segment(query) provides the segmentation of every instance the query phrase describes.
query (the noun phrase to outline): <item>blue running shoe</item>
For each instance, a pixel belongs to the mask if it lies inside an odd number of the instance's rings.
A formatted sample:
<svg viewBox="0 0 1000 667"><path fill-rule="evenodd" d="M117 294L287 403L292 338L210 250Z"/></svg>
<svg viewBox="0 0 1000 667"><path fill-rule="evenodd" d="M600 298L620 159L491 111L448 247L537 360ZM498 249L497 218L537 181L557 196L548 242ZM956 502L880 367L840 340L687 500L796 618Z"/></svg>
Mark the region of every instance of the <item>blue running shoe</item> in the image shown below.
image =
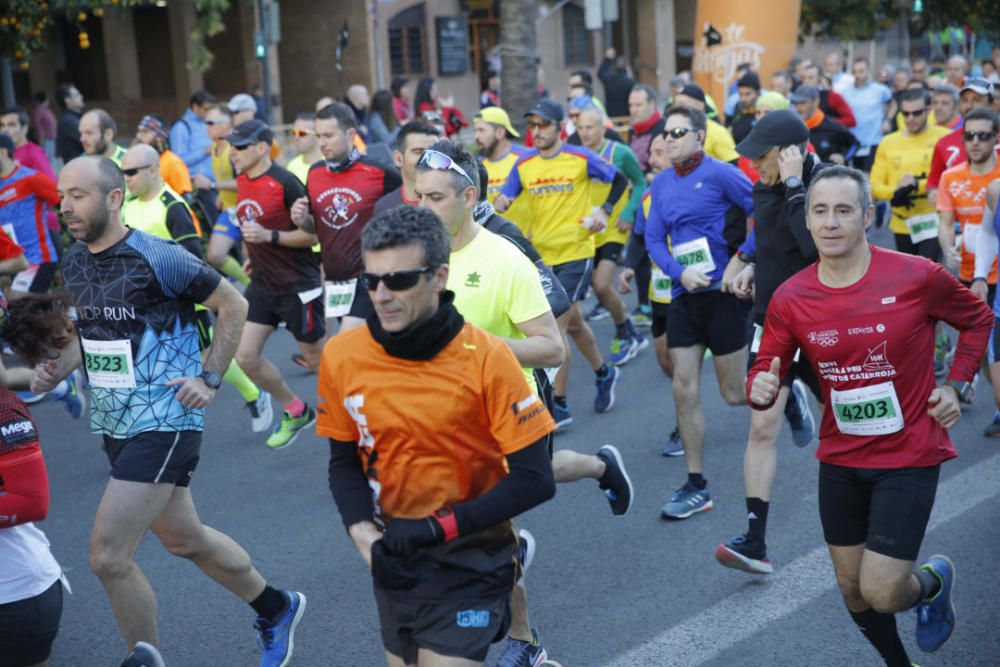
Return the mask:
<svg viewBox="0 0 1000 667"><path fill-rule="evenodd" d="M791 429L793 442L797 447L806 447L815 436L816 428L815 420L806 394L807 386L800 380L796 379L793 383L788 401L785 410L785 416Z"/></svg>
<svg viewBox="0 0 1000 667"><path fill-rule="evenodd" d="M291 591L282 591L290 600L289 607L283 616L273 625L263 618L258 618L255 623L258 639L258 645L261 650L260 667L286 667L290 662L294 649L294 634L306 607L306 597L302 593Z"/></svg>
<svg viewBox="0 0 1000 667"><path fill-rule="evenodd" d="M82 375L79 369L69 375L64 381L66 385L64 390L60 394L55 391L51 392L52 396L62 403L73 419L79 419L86 410L87 404L87 394L82 390L83 380Z"/></svg>
<svg viewBox="0 0 1000 667"><path fill-rule="evenodd" d="M634 493L634 489L630 478L626 470L619 450L612 445L603 445L596 455L600 459L605 463L606 469L603 475L599 480L599 488L604 491L614 515L619 516L628 512L632 504Z"/></svg>
<svg viewBox="0 0 1000 667"><path fill-rule="evenodd" d="M610 349L611 353L607 361L616 366L622 366L638 354L638 342L630 336L622 338L616 336L611 342Z"/></svg>
<svg viewBox="0 0 1000 667"><path fill-rule="evenodd" d="M952 595L955 579L955 568L948 556L934 555L919 567L930 572L940 581L940 588L934 596L919 602L915 609L917 616L916 639L921 650L928 653L937 651L952 635L956 621L956 611L952 599Z"/></svg>
<svg viewBox="0 0 1000 667"><path fill-rule="evenodd" d="M660 450L661 455L667 457L679 457L684 456L684 448L679 433L679 429L675 426L670 435L668 442Z"/></svg>
<svg viewBox="0 0 1000 667"><path fill-rule="evenodd" d="M121 664L121 667L165 667L165 664L159 651L153 646L145 642L138 641L133 650Z"/></svg>
<svg viewBox="0 0 1000 667"><path fill-rule="evenodd" d="M669 502L664 505L661 512L662 519L685 519L696 513L710 510L714 507L707 486L703 489L698 489L687 481L683 486L674 492Z"/></svg>
<svg viewBox="0 0 1000 667"><path fill-rule="evenodd" d="M536 629L532 628L532 641L528 642L508 637L500 657L495 667L538 667L547 661L547 653L540 643Z"/></svg>
<svg viewBox="0 0 1000 667"><path fill-rule="evenodd" d="M556 425L556 433L564 432L572 426L573 420L568 404L564 406L554 402L553 405L551 415Z"/></svg>
<svg viewBox="0 0 1000 667"><path fill-rule="evenodd" d="M16 392L19 398L27 405L31 405L36 404L44 400L48 395L48 393L34 393L30 391L20 391Z"/></svg>
<svg viewBox="0 0 1000 667"><path fill-rule="evenodd" d="M595 382L596 390L596 394L594 406L595 411L599 413L605 413L611 410L614 404L615 396L614 391L620 377L620 370L615 366L608 366L609 372L605 378L597 378Z"/></svg>
<svg viewBox="0 0 1000 667"><path fill-rule="evenodd" d="M730 543L718 545L715 552L716 559L721 565L753 574L772 574L774 570L773 566L766 556L766 545L762 543L752 542L747 539L746 535L740 535L733 539Z"/></svg>

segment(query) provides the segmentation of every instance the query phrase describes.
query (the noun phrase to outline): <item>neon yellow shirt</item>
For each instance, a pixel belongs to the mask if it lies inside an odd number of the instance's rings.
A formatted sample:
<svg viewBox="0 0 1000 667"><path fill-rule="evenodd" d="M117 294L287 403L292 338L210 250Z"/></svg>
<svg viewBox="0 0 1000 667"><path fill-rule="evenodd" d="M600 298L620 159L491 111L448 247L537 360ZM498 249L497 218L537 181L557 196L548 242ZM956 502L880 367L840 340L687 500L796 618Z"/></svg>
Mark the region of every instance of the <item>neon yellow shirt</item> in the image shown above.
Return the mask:
<svg viewBox="0 0 1000 667"><path fill-rule="evenodd" d="M531 219L527 225L519 225L546 263L551 267L577 260L592 258L595 252L594 235L582 225L583 219L591 214L596 196L594 190L599 183L612 183L618 173L615 167L585 147L563 144L560 151L550 158L543 158L535 148L518 159L501 191L511 201L523 196L532 203Z"/></svg>
<svg viewBox="0 0 1000 667"><path fill-rule="evenodd" d="M309 170L312 165L306 162L303 154L299 154L287 164L286 169L294 175L304 184L306 184Z"/></svg>
<svg viewBox="0 0 1000 667"><path fill-rule="evenodd" d="M480 227L474 239L464 247L450 255L447 288L455 293L454 305L467 321L498 337L518 340L527 338L516 325L536 318L551 310L542 287L537 268L513 243ZM530 386L535 387L532 370L523 369Z"/></svg>
<svg viewBox="0 0 1000 667"><path fill-rule="evenodd" d="M223 141L214 143L212 148L211 159L213 171L217 182L236 180L235 170L230 159L231 145L227 142ZM223 190L219 189L218 194L224 209L236 208L237 203L237 192L233 190Z"/></svg>
<svg viewBox="0 0 1000 667"><path fill-rule="evenodd" d="M910 234L906 219L935 214L935 210L926 197L926 177L929 173L934 149L938 140L952 132L949 128L928 125L920 134L912 135L902 130L886 135L878 146L870 176L872 195L877 200L891 200L901 178L908 173L919 178L912 208L894 207L890 227L893 233Z"/></svg>
<svg viewBox="0 0 1000 667"><path fill-rule="evenodd" d="M704 150L707 155L723 162L732 162L739 159L739 155L736 150L734 140L730 132L717 122L708 118L706 128L706 134Z"/></svg>

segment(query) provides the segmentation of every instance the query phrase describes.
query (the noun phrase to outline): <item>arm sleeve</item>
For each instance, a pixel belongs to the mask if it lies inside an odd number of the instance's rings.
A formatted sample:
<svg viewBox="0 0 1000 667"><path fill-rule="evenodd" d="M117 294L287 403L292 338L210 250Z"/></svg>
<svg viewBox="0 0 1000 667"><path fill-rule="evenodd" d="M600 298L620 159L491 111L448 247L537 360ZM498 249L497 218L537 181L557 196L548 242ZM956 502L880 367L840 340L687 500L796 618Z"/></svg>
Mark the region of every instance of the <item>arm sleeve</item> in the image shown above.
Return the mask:
<svg viewBox="0 0 1000 667"><path fill-rule="evenodd" d="M623 195L628 186L628 180L623 173L615 169L615 174L614 179L604 206L613 207Z"/></svg>
<svg viewBox="0 0 1000 667"><path fill-rule="evenodd" d="M948 379L959 382L971 382L978 369L986 351L994 320L992 309L970 290L966 288L940 264L930 264L925 285L929 315L950 325L960 332Z"/></svg>
<svg viewBox="0 0 1000 667"><path fill-rule="evenodd" d="M828 97L830 107L843 125L848 128L856 126L856 119L851 108L844 98L838 92L830 91Z"/></svg>
<svg viewBox="0 0 1000 667"><path fill-rule="evenodd" d="M859 147L859 143L854 135L846 127L840 131L840 142L845 148L842 154L846 162L852 158L853 158Z"/></svg>
<svg viewBox="0 0 1000 667"><path fill-rule="evenodd" d="M202 303L214 292L222 278L220 274L201 260L180 246L157 239L155 243L163 245L141 250L150 263L165 295L169 298L183 297L194 303Z"/></svg>
<svg viewBox="0 0 1000 667"><path fill-rule="evenodd" d="M284 205L290 210L296 200L307 195L306 188L298 178L288 172L289 177L282 180L284 192Z"/></svg>
<svg viewBox="0 0 1000 667"><path fill-rule="evenodd" d="M37 172L29 177L30 186L35 195L49 204L53 206L58 206L61 200L58 194L56 182L51 178L41 172Z"/></svg>
<svg viewBox="0 0 1000 667"><path fill-rule="evenodd" d="M624 151L623 168L623 172L626 177L632 184L632 192L628 202L620 217L627 222L634 222L636 213L640 206L647 187L645 176L634 154L631 150Z"/></svg>
<svg viewBox="0 0 1000 667"><path fill-rule="evenodd" d="M543 438L526 447L505 457L509 470L508 474L490 490L475 499L455 505L453 509L460 534L469 534L481 531L506 521L552 498L556 490L551 461L549 455L547 438Z"/></svg>
<svg viewBox="0 0 1000 667"><path fill-rule="evenodd" d="M399 172L390 168L383 169L383 195L391 192L402 186L402 180Z"/></svg>
<svg viewBox="0 0 1000 667"><path fill-rule="evenodd" d="M641 263L647 251L643 235L633 233L630 237L626 247L623 263L626 268L630 268L636 270Z"/></svg>
<svg viewBox="0 0 1000 667"><path fill-rule="evenodd" d="M7 528L29 522L42 520L46 518L49 506L49 487L46 466L40 449L37 444L29 448L19 449L0 457L0 529Z"/></svg>
<svg viewBox="0 0 1000 667"><path fill-rule="evenodd" d="M891 200L895 191L895 184L888 183L889 175L888 159L885 154L886 152L881 145L876 149L876 153L870 175L870 182L873 198L877 200L886 201Z"/></svg>
<svg viewBox="0 0 1000 667"><path fill-rule="evenodd" d="M543 438L555 429L555 424L539 397L529 385L522 370L510 348L500 340L496 340L494 345L487 351L482 367L482 380L483 402L492 436L506 457ZM517 412L510 408L518 405Z"/></svg>
<svg viewBox="0 0 1000 667"><path fill-rule="evenodd" d="M671 254L667 241L669 233L669 224L663 220L659 211L658 198L654 193L645 225L645 241L648 252L653 262L663 270L676 284L680 284L680 279L685 267L678 262Z"/></svg>
<svg viewBox="0 0 1000 667"><path fill-rule="evenodd" d="M521 163L519 159L509 173L506 181L499 192L512 201L516 199L523 189L519 167Z"/></svg>
<svg viewBox="0 0 1000 667"><path fill-rule="evenodd" d="M166 217L166 224L174 241L181 245L196 257L200 259L202 255L201 248L201 240L194 226L194 222L188 209L182 203L174 203L167 208Z"/></svg>
<svg viewBox="0 0 1000 667"><path fill-rule="evenodd" d="M752 409L765 410L773 406L773 400L770 404L762 406L754 404L750 399L751 388L755 377L760 373L768 371L774 357L779 357L781 362L780 371L780 376L783 380L791 370L795 352L798 346L793 334L780 314L782 304L778 293L772 299L768 307L763 330L762 338L755 362L748 373L745 387L748 403Z"/></svg>
<svg viewBox="0 0 1000 667"><path fill-rule="evenodd" d="M752 227L744 243L739 247L739 251L749 255L756 255L757 249L756 250L755 227Z"/></svg>
<svg viewBox="0 0 1000 667"><path fill-rule="evenodd" d="M747 176L737 167L730 165L723 168L722 188L730 203L742 209L748 217L753 217L754 213L752 195L753 185Z"/></svg>
<svg viewBox="0 0 1000 667"><path fill-rule="evenodd" d="M998 239L996 233L993 213L987 206L984 210L984 217L976 239L975 252L975 261L974 278L987 278L996 260L998 252Z"/></svg>
<svg viewBox="0 0 1000 667"><path fill-rule="evenodd" d="M353 525L362 521L372 521L374 516L374 500L361 461L357 454L357 445L353 442L330 439L330 457L328 469L329 487L346 529Z"/></svg>
<svg viewBox="0 0 1000 667"><path fill-rule="evenodd" d="M927 178L926 185L927 189L931 190L935 190L939 188L940 180L946 166L945 151L942 144L943 138L937 142L933 151L930 170Z"/></svg>

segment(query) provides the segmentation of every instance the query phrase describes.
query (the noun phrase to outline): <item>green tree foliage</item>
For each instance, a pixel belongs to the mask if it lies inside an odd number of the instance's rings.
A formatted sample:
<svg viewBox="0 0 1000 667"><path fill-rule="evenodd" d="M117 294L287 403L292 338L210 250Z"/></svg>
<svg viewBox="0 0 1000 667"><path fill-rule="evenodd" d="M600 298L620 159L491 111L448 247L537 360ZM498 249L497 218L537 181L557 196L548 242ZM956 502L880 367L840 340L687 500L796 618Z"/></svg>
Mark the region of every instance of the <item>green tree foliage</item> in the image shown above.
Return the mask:
<svg viewBox="0 0 1000 667"><path fill-rule="evenodd" d="M801 14L801 29L803 34L830 37L846 40L865 40L874 38L877 31L887 29L902 16L910 22L910 34L917 35L930 30L938 30L950 26L967 26L977 32L993 39L1000 38L1000 14L996 0L923 0L919 5L920 12L914 12L916 6L914 0L803 0Z"/></svg>

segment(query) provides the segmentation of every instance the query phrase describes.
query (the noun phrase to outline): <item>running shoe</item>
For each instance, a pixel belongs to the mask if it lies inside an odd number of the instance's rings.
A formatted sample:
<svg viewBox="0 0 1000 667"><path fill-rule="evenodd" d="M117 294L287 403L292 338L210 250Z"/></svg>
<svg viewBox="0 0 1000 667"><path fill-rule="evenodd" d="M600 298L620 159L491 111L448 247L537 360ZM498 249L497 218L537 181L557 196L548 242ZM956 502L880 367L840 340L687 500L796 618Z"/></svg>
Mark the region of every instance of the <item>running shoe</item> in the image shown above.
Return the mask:
<svg viewBox="0 0 1000 667"><path fill-rule="evenodd" d="M992 438L1000 438L1000 412L995 412L991 422L984 431L984 436Z"/></svg>
<svg viewBox="0 0 1000 667"><path fill-rule="evenodd" d="M567 430L573 425L573 419L568 404L564 406L554 402L551 415L556 425L555 433L559 433Z"/></svg>
<svg viewBox="0 0 1000 667"><path fill-rule="evenodd" d="M595 455L605 463L606 469L603 476L599 480L599 486L605 493L614 515L619 516L626 514L630 509L634 495L633 485L629 477L618 449L612 445L603 445Z"/></svg>
<svg viewBox="0 0 1000 667"><path fill-rule="evenodd" d="M298 417L293 417L286 412L284 412L281 420L267 440L265 444L272 449L278 449L283 448L292 444L302 430L311 426L315 423L316 415L314 410L306 404L306 408L302 415Z"/></svg>
<svg viewBox="0 0 1000 667"><path fill-rule="evenodd" d="M536 550L536 542L532 534L528 531L524 529L519 529L518 533L519 537L516 554L520 567L520 575L516 583L520 583L523 576L532 563Z"/></svg>
<svg viewBox="0 0 1000 667"><path fill-rule="evenodd" d="M796 446L801 448L807 446L815 436L816 428L815 420L807 396L807 385L797 378L793 383L788 401L785 410L785 415L791 429L793 441Z"/></svg>
<svg viewBox="0 0 1000 667"><path fill-rule="evenodd" d="M260 667L286 667L290 662L294 649L294 634L306 607L306 598L304 594L293 591L282 591L289 599L289 606L285 613L273 624L261 617L256 618L255 625L258 646L261 650Z"/></svg>
<svg viewBox="0 0 1000 667"><path fill-rule="evenodd" d="M590 322L605 319L610 317L610 313L599 303L596 303L590 311L585 316L586 321Z"/></svg>
<svg viewBox="0 0 1000 667"><path fill-rule="evenodd" d="M714 507L707 486L703 489L698 489L689 482L685 482L683 486L675 491L671 497L670 501L663 506L661 513L662 518L669 519L685 519L696 513L710 510Z"/></svg>
<svg viewBox="0 0 1000 667"><path fill-rule="evenodd" d="M537 630L532 628L532 641L528 642L508 637L502 653L495 667L540 667L547 659L547 653L540 643Z"/></svg>
<svg viewBox="0 0 1000 667"><path fill-rule="evenodd" d="M637 327L644 328L650 328L652 324L651 309L650 305L644 306L640 305L635 308L630 315L631 322Z"/></svg>
<svg viewBox="0 0 1000 667"><path fill-rule="evenodd" d="M616 336L611 342L610 349L611 353L607 361L616 366L622 366L637 355L639 342L630 336L622 338Z"/></svg>
<svg viewBox="0 0 1000 667"><path fill-rule="evenodd" d="M605 413L611 410L614 404L615 396L615 389L620 377L620 370L615 366L608 366L609 374L604 378L599 378L595 379L596 393L594 408L597 413Z"/></svg>
<svg viewBox="0 0 1000 667"><path fill-rule="evenodd" d="M917 615L916 640L921 650L928 653L937 651L952 635L956 621L956 611L952 599L952 595L955 579L955 568L952 562L947 556L935 555L921 565L919 569L929 571L940 581L940 587L937 593L931 597L920 601L915 608Z"/></svg>
<svg viewBox="0 0 1000 667"><path fill-rule="evenodd" d="M766 556L766 547L765 543L752 542L747 539L745 534L732 539L730 543L718 545L715 551L715 558L721 565L753 574L772 574L774 570L773 566Z"/></svg>
<svg viewBox="0 0 1000 667"><path fill-rule="evenodd" d="M291 357L292 362L296 365L311 373L314 372L312 367L311 367L303 354L299 353L294 353Z"/></svg>
<svg viewBox="0 0 1000 667"><path fill-rule="evenodd" d="M82 372L78 369L72 372L65 380L65 388L62 393L50 392L52 396L62 403L73 419L78 419L85 413L87 406L87 394L82 390L83 380Z"/></svg>
<svg viewBox="0 0 1000 667"><path fill-rule="evenodd" d="M670 435L668 442L660 450L661 455L667 457L677 457L684 456L684 450L682 441L679 434L679 429L675 426Z"/></svg>
<svg viewBox="0 0 1000 667"><path fill-rule="evenodd" d="M145 642L139 641L133 650L121 664L121 667L165 667L165 664L159 651L153 646Z"/></svg>
<svg viewBox="0 0 1000 667"><path fill-rule="evenodd" d="M20 391L16 392L19 398L27 405L31 405L36 404L44 400L49 394L45 392L39 393L34 393L30 391Z"/></svg>
<svg viewBox="0 0 1000 667"><path fill-rule="evenodd" d="M271 401L271 396L268 392L261 389L258 398L254 401L247 402L245 406L250 413L252 430L255 433L260 433L266 431L271 427L273 420L273 409Z"/></svg>

